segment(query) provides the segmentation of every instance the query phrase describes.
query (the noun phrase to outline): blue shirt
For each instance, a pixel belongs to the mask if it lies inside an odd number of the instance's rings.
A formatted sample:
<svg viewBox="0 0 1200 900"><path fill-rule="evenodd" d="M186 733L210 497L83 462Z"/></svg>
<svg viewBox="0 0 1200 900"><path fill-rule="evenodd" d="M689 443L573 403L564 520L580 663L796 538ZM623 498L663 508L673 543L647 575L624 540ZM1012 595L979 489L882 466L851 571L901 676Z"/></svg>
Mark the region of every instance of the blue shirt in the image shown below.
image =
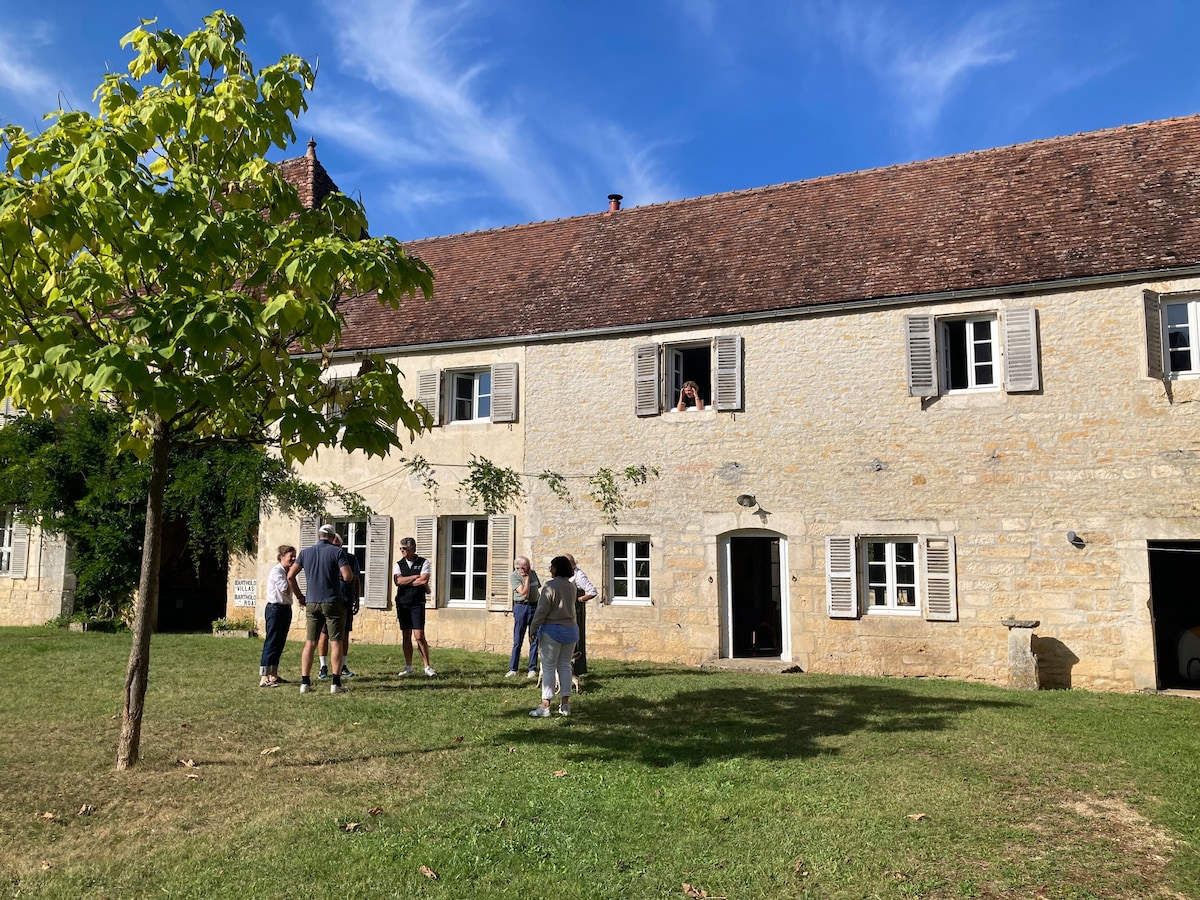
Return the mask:
<svg viewBox="0 0 1200 900"><path fill-rule="evenodd" d="M320 540L317 544L300 551L296 562L305 573L307 581L306 602L317 603L337 602L343 598L340 566L350 566L349 558L343 547L338 547L325 540Z"/></svg>

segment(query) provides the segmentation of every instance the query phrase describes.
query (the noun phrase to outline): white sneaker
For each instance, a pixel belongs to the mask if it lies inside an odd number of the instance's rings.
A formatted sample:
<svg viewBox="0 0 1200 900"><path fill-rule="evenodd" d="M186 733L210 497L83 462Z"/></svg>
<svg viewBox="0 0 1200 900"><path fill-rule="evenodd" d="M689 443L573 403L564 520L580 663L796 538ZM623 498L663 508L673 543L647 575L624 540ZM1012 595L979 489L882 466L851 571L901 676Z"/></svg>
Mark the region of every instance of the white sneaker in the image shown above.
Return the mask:
<svg viewBox="0 0 1200 900"><path fill-rule="evenodd" d="M399 677L405 677L410 675L413 673L413 669L411 665L407 665L398 673Z"/></svg>
<svg viewBox="0 0 1200 900"><path fill-rule="evenodd" d="M559 715L567 718L570 714L570 706L567 704L561 704L558 710Z"/></svg>
<svg viewBox="0 0 1200 900"><path fill-rule="evenodd" d="M300 693L303 694L309 693L311 690L311 684L300 684Z"/></svg>
<svg viewBox="0 0 1200 900"><path fill-rule="evenodd" d="M436 674L435 670L430 666L425 666L424 671L425 675L429 677L434 677Z"/></svg>
<svg viewBox="0 0 1200 900"><path fill-rule="evenodd" d="M527 680L536 680L538 676L536 670L532 669L527 672Z"/></svg>
<svg viewBox="0 0 1200 900"><path fill-rule="evenodd" d="M530 717L550 717L551 713L548 707L537 706L529 712Z"/></svg>
<svg viewBox="0 0 1200 900"><path fill-rule="evenodd" d="M338 684L332 684L330 688L330 694L337 694L344 693L348 690L344 685Z"/></svg>
<svg viewBox="0 0 1200 900"><path fill-rule="evenodd" d="M511 678L517 675L516 670L509 670L504 677L507 678Z"/></svg>

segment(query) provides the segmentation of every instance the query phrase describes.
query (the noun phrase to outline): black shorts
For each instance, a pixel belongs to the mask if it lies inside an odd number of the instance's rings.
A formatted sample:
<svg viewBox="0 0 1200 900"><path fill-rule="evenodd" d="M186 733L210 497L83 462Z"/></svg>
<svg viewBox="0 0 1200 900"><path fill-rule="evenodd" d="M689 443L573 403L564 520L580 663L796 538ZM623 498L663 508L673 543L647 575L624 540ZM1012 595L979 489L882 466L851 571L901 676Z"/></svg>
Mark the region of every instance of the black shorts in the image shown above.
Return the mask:
<svg viewBox="0 0 1200 900"><path fill-rule="evenodd" d="M396 610L399 623L402 630L407 631L411 630L424 631L426 610L423 604L407 606L397 606Z"/></svg>

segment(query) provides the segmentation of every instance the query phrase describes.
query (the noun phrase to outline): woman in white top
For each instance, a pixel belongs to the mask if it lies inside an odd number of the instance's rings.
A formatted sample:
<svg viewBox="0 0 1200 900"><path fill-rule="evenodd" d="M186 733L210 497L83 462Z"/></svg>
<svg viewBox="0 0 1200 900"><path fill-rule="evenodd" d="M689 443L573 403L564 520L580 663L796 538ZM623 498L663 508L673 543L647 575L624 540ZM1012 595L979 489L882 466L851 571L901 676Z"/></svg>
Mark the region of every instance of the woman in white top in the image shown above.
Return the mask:
<svg viewBox="0 0 1200 900"><path fill-rule="evenodd" d="M295 548L289 545L281 545L277 552L278 563L271 571L267 580L267 595L264 615L266 632L260 664L260 687L274 687L281 683L278 674L278 665L292 621L292 599L287 574L297 555Z"/></svg>

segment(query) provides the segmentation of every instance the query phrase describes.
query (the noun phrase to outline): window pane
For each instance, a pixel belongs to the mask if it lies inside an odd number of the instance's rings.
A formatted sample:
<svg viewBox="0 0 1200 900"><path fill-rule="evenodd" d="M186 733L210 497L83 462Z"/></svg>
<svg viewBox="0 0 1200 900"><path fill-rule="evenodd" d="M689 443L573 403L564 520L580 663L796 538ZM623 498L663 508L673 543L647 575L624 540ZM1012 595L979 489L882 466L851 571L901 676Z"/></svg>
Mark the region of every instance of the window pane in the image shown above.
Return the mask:
<svg viewBox="0 0 1200 900"><path fill-rule="evenodd" d="M616 598L623 599L628 598L629 594L627 578L616 578L614 581L614 595Z"/></svg>
<svg viewBox="0 0 1200 900"><path fill-rule="evenodd" d="M450 581L450 599L461 599L465 598L466 575L462 574L451 574Z"/></svg>
<svg viewBox="0 0 1200 900"><path fill-rule="evenodd" d="M869 601L871 606L887 606L886 593L886 586L880 586L873 586L869 588Z"/></svg>
<svg viewBox="0 0 1200 900"><path fill-rule="evenodd" d="M947 385L949 389L964 389L969 386L968 375L968 356L966 330L966 321L948 321L944 325Z"/></svg>
<svg viewBox="0 0 1200 900"><path fill-rule="evenodd" d="M471 599L478 601L482 601L486 600L486 574L475 574L473 578L473 590Z"/></svg>
<svg viewBox="0 0 1200 900"><path fill-rule="evenodd" d="M454 520L451 522L450 533L452 543L461 544L465 543L468 527L467 521L463 520Z"/></svg>
<svg viewBox="0 0 1200 900"><path fill-rule="evenodd" d="M639 579L635 581L636 595L637 599L648 599L650 595L650 585L648 580Z"/></svg>
<svg viewBox="0 0 1200 900"><path fill-rule="evenodd" d="M897 591L897 606L907 608L915 607L916 603L916 598L915 589L911 587L900 587Z"/></svg>
<svg viewBox="0 0 1200 900"><path fill-rule="evenodd" d="M635 573L638 578L648 579L650 575L649 561L639 560L636 565L636 571Z"/></svg>
<svg viewBox="0 0 1200 900"><path fill-rule="evenodd" d="M628 577L628 560L624 559L614 559L614 577L624 578Z"/></svg>

